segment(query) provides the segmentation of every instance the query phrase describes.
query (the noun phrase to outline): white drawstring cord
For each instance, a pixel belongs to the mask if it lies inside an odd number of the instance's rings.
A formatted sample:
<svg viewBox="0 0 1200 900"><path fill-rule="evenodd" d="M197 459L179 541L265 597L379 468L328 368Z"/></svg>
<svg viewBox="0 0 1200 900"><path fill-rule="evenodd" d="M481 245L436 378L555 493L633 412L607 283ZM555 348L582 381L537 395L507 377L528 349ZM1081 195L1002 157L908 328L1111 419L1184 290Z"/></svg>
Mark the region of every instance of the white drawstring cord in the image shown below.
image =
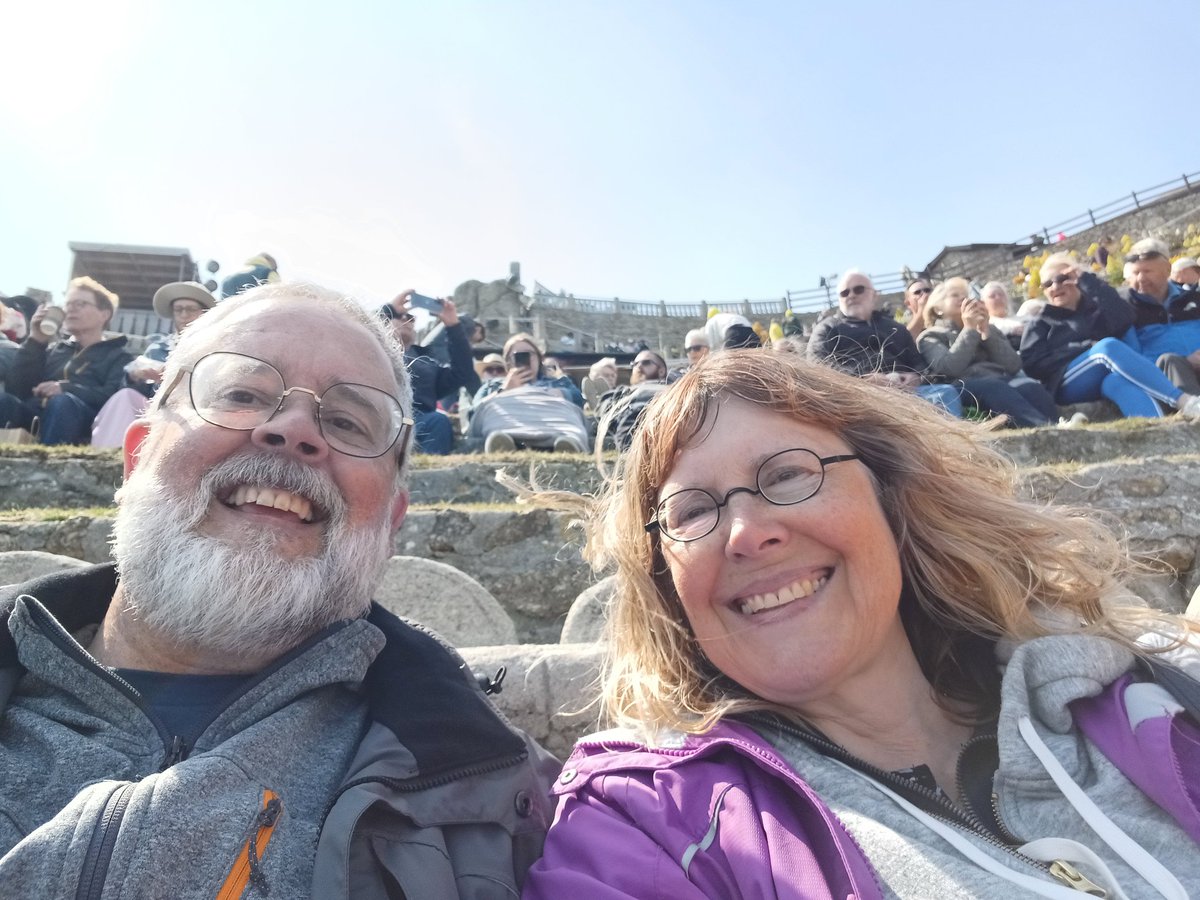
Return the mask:
<svg viewBox="0 0 1200 900"><path fill-rule="evenodd" d="M1097 835L1161 895L1168 900L1189 900L1187 892L1175 876L1110 819L1071 778L1037 733L1029 717L1023 716L1018 721L1018 729L1025 742L1037 757L1060 791Z"/></svg>

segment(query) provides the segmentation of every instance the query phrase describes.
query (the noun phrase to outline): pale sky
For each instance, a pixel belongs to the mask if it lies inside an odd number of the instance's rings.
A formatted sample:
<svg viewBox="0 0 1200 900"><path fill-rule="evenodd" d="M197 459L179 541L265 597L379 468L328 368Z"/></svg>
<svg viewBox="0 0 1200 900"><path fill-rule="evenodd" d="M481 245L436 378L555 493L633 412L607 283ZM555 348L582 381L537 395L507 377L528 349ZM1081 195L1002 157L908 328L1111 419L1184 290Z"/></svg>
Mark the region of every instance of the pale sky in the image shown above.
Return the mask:
<svg viewBox="0 0 1200 900"><path fill-rule="evenodd" d="M1138 189L1200 170L1194 64L1199 9L1195 2L1012 4L947 2L573 2L255 2L39 1L0 8L7 77L0 91L0 291L13 295L32 285L60 293L69 273L68 241L187 247L200 263L215 257L227 273L261 250L275 254L285 278L306 278L383 301L406 287L441 295L468 279L504 278L510 261L522 262L522 280L582 295L675 301L775 298L853 266L879 273L922 267L946 244L1012 240Z"/></svg>

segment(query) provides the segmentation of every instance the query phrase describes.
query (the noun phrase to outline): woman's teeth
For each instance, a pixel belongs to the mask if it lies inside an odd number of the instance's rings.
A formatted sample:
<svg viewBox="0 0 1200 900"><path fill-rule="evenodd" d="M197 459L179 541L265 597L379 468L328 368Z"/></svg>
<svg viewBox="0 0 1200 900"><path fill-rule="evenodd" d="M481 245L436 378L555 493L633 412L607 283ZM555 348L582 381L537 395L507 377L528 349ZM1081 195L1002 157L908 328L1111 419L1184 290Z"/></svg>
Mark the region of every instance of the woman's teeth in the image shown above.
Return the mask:
<svg viewBox="0 0 1200 900"><path fill-rule="evenodd" d="M782 588L777 592L772 592L757 594L739 601L739 611L744 614L753 614L764 610L778 607L799 599L810 596L826 584L829 576L823 576L813 580L801 580Z"/></svg>

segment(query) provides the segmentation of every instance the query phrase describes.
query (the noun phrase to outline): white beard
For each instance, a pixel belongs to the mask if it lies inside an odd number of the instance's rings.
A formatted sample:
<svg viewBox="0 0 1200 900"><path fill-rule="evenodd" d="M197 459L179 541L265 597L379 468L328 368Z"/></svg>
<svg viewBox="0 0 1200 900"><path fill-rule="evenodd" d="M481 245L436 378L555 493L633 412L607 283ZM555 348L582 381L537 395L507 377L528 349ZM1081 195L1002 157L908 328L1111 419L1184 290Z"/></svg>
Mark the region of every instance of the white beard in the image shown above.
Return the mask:
<svg viewBox="0 0 1200 900"><path fill-rule="evenodd" d="M380 520L355 529L348 525L345 501L326 475L282 457L260 454L245 454L227 459L207 473L192 496L179 497L146 465L135 470L120 491L112 542L125 609L149 629L179 646L261 663L277 658L332 623L365 615L381 570L390 553L391 535L386 508ZM286 559L278 554L275 537L267 527L237 546L195 532L219 490L240 483L273 486L305 496L327 515L322 552L316 557Z"/></svg>

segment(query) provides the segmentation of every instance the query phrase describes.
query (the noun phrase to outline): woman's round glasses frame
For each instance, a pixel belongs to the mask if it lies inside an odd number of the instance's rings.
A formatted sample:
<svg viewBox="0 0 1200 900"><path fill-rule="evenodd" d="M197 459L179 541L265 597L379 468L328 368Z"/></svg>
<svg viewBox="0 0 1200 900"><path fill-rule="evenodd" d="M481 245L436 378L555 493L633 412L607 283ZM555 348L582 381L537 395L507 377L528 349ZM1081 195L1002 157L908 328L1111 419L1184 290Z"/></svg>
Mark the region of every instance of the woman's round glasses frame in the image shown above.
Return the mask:
<svg viewBox="0 0 1200 900"><path fill-rule="evenodd" d="M735 494L744 493L760 497L775 506L790 506L806 501L817 494L823 485L826 467L841 462L861 459L856 453L821 457L806 448L792 448L770 455L757 468L754 488L742 486L732 488L719 500L705 489L689 488L675 492L663 499L654 510L654 518L643 526L647 533L657 532L675 542L686 543L701 539L716 529L721 511ZM672 524L672 515L677 512L684 518Z"/></svg>

